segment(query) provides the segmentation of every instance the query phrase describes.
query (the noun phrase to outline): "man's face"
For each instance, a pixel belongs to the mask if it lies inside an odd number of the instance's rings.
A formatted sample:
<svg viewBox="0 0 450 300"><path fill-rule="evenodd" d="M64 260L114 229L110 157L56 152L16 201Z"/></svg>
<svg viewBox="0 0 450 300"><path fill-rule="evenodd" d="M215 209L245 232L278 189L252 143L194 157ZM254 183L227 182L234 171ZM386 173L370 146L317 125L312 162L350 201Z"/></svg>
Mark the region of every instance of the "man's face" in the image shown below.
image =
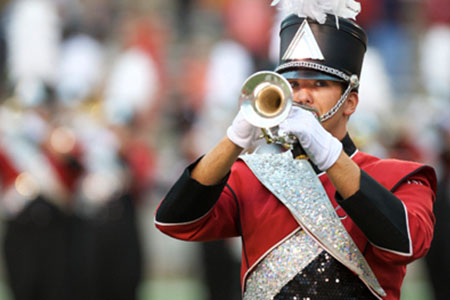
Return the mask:
<svg viewBox="0 0 450 300"><path fill-rule="evenodd" d="M343 91L341 83L336 81L326 80L300 79L288 79L289 82L292 88L294 95L294 102L312 107L318 110L321 115L329 111L334 106L341 96Z"/></svg>
<svg viewBox="0 0 450 300"><path fill-rule="evenodd" d="M343 93L343 87L342 82L327 80L303 79L288 79L289 82L292 88L294 95L294 102L312 107L318 110L320 115L327 113L337 102ZM337 114L322 124L329 131L333 131L333 128L342 126L342 119L341 114L337 113Z"/></svg>

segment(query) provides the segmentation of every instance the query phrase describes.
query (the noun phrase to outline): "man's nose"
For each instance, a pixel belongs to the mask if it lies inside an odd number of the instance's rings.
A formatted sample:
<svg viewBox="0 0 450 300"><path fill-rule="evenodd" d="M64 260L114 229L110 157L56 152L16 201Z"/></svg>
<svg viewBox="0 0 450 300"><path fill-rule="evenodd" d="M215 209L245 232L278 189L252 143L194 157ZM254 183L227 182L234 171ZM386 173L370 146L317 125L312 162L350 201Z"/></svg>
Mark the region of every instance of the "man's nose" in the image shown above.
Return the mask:
<svg viewBox="0 0 450 300"><path fill-rule="evenodd" d="M295 93L294 94L294 102L304 105L311 105L313 102L312 96L311 95L307 88L301 88Z"/></svg>

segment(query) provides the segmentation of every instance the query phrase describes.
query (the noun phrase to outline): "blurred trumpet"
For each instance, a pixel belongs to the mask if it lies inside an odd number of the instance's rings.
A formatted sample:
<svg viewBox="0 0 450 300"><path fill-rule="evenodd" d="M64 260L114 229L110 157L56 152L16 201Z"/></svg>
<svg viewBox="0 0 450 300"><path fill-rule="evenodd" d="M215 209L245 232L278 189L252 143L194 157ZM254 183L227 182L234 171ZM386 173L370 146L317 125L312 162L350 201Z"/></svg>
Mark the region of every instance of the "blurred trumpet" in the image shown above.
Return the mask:
<svg viewBox="0 0 450 300"><path fill-rule="evenodd" d="M292 89L288 81L284 77L274 72L268 71L256 72L248 78L244 83L241 90L240 103L244 116L248 122L257 127L264 128L271 128L277 125L287 118L292 106L293 100L293 94Z"/></svg>
<svg viewBox="0 0 450 300"><path fill-rule="evenodd" d="M313 112L318 116L318 112L313 108L293 102L293 92L290 83L283 77L277 73L269 71L263 71L252 74L243 84L239 101L245 119L251 124L257 127L261 128L263 136L269 144L274 143L282 145L285 149L292 149L300 144L294 135L278 132L278 125L287 118L293 106L298 106Z"/></svg>

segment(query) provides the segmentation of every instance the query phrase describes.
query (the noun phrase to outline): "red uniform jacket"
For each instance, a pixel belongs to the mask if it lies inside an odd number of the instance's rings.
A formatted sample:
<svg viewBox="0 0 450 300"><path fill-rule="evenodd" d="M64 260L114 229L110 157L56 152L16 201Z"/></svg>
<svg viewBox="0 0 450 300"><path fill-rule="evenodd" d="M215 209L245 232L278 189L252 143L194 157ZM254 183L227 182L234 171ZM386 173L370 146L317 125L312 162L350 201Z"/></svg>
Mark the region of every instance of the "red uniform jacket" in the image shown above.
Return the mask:
<svg viewBox="0 0 450 300"><path fill-rule="evenodd" d="M406 270L406 265L416 259L425 255L429 248L433 235L434 217L432 211L436 188L436 178L433 168L415 163L397 160L383 160L355 150L351 156L365 174L381 184L391 196L381 197L368 205L359 205L357 199L344 210L346 200L336 200L336 191L325 172L318 175L341 221L367 260L387 295L384 299L399 299L401 286ZM162 232L179 239L191 241L205 241L242 235L243 255L241 273L242 285L245 289L245 281L248 274L264 256L276 245L299 226L287 208L260 183L243 161L237 161L233 166L227 182L227 187L223 189L216 203L196 219L172 222L163 220L156 214L155 224ZM383 234L396 240L389 218L394 219L394 223L400 219L400 223L392 225L398 227L405 226L406 246L402 250L392 249L389 242L382 246ZM386 204L394 194L398 198L401 212L395 212ZM376 189L369 188L367 195L377 194ZM369 242L368 236L373 237Z"/></svg>

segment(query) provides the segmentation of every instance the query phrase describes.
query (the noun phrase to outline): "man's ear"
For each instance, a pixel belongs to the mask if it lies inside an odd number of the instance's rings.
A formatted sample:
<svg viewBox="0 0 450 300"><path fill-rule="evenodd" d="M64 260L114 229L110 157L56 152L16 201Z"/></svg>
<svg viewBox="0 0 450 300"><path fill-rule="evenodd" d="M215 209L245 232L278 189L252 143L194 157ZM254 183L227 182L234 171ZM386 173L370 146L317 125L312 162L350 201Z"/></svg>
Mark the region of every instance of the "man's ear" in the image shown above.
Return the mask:
<svg viewBox="0 0 450 300"><path fill-rule="evenodd" d="M354 113L359 102L359 96L358 92L352 91L348 96L344 106L343 112L344 116L349 117Z"/></svg>

